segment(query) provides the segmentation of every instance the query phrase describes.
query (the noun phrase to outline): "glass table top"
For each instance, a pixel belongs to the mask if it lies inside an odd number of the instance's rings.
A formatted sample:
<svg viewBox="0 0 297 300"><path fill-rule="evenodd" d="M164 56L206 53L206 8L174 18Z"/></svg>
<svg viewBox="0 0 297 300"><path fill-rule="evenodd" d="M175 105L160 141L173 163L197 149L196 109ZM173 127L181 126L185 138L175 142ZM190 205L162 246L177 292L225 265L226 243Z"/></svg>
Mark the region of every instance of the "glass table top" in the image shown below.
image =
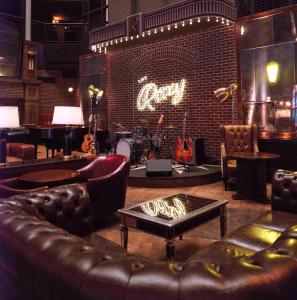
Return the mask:
<svg viewBox="0 0 297 300"><path fill-rule="evenodd" d="M210 205L218 202L218 200L211 199L183 194L178 194L172 196L160 198L158 199L142 203L131 208L126 210L127 211L135 212L141 214L167 221L177 220L180 218L185 217L189 214L195 211L198 211Z"/></svg>

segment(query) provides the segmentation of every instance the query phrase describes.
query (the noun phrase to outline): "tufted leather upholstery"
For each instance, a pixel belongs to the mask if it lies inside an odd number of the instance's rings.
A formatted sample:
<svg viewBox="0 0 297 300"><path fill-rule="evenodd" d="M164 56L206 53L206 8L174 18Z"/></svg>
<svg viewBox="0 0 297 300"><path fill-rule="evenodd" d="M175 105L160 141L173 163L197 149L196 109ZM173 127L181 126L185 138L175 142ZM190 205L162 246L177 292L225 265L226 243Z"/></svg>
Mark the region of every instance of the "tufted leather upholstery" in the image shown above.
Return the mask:
<svg viewBox="0 0 297 300"><path fill-rule="evenodd" d="M89 193L95 220L96 221L100 221L104 217L124 207L129 174L130 168L130 164L125 156L121 155L110 155L112 156L102 157L100 156L84 168L79 169L80 175L80 180L87 182L86 186Z"/></svg>
<svg viewBox="0 0 297 300"><path fill-rule="evenodd" d="M277 170L273 176L272 183L273 181L272 188L273 186L272 195L272 207L277 210L290 212L293 213L297 213L297 172L281 170Z"/></svg>
<svg viewBox="0 0 297 300"><path fill-rule="evenodd" d="M13 299L44 299L115 300L119 299L128 300L160 300L192 300L196 299L209 300L217 299L224 300L290 300L297 299L297 214L274 210L264 214L251 223L239 228L227 236L225 240L216 242L191 257L183 264L175 261L157 262L135 255L126 255L117 250L111 245L105 245L105 241L102 237L96 241L80 238L69 233L44 220L38 210L38 206L28 204L25 200L33 198L27 194L27 198L18 196L0 201L0 299L8 300ZM72 185L51 190L55 192L72 188L78 193L82 185ZM284 207L287 202L286 197L277 200L277 202L284 200ZM276 199L273 195L272 202Z"/></svg>
<svg viewBox="0 0 297 300"><path fill-rule="evenodd" d="M94 230L92 226L93 220L91 206L88 193L84 185L72 184L49 189L45 189L25 194L16 195L12 199L18 200L27 204L35 208L40 218L49 222L74 234L81 236L89 234Z"/></svg>
<svg viewBox="0 0 297 300"><path fill-rule="evenodd" d="M221 135L221 147L222 173L225 186L225 190L227 190L228 182L229 177L236 177L236 160L228 160L228 153L233 152L258 152L257 135L257 129L256 125L220 125Z"/></svg>

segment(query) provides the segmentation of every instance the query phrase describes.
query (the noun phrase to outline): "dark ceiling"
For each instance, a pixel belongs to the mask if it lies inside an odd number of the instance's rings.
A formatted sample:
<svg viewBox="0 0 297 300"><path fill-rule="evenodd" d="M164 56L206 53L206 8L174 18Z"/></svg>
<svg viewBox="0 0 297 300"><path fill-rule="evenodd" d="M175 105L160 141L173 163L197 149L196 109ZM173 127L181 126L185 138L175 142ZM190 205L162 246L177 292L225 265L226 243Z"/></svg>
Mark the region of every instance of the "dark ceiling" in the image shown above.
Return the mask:
<svg viewBox="0 0 297 300"><path fill-rule="evenodd" d="M32 19L47 22L51 22L53 16L58 16L62 17L62 21L67 22L76 22L81 20L82 16L82 0L32 0ZM12 14L13 15L21 16L25 1L26 0L0 0L0 13Z"/></svg>

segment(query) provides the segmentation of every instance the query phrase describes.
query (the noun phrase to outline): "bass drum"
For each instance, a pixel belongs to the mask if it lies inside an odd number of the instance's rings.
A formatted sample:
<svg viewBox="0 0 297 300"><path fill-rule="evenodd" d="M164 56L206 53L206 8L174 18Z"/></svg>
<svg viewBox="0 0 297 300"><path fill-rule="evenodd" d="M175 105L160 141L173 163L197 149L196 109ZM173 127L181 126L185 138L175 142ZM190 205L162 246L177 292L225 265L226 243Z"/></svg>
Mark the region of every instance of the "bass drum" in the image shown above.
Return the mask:
<svg viewBox="0 0 297 300"><path fill-rule="evenodd" d="M143 143L141 142L135 141L135 140L131 138L126 138L128 139L121 139L117 144L116 149L116 153L119 154L126 156L129 159L133 162L135 163L139 162L143 154Z"/></svg>

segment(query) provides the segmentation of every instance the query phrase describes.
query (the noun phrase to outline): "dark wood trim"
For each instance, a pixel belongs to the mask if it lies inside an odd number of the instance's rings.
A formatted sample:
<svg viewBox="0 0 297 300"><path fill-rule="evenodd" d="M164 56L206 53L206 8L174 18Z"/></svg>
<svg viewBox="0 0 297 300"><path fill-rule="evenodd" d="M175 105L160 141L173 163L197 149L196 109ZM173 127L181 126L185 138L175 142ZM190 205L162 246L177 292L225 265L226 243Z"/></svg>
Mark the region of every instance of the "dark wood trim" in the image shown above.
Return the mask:
<svg viewBox="0 0 297 300"><path fill-rule="evenodd" d="M283 13L287 13L291 11L292 10L297 10L297 4L296 4L288 6L265 11L260 13L253 14L251 15L238 18L237 22L240 23L250 21L255 19L262 18L279 14Z"/></svg>
<svg viewBox="0 0 297 300"><path fill-rule="evenodd" d="M188 187L208 184L216 182L221 180L221 175L218 171L218 173L209 174L205 176L185 177L184 178L180 177L179 178L167 177L162 178L158 177L129 177L128 184L129 187L134 187L157 188L169 188Z"/></svg>
<svg viewBox="0 0 297 300"><path fill-rule="evenodd" d="M241 32L240 34L241 29L241 25L238 23L236 23L236 46L237 66L237 78L238 88L237 93L238 113L238 122L239 124L243 124L243 104L242 99L241 74L240 55L240 47L241 49L240 42L240 38Z"/></svg>

